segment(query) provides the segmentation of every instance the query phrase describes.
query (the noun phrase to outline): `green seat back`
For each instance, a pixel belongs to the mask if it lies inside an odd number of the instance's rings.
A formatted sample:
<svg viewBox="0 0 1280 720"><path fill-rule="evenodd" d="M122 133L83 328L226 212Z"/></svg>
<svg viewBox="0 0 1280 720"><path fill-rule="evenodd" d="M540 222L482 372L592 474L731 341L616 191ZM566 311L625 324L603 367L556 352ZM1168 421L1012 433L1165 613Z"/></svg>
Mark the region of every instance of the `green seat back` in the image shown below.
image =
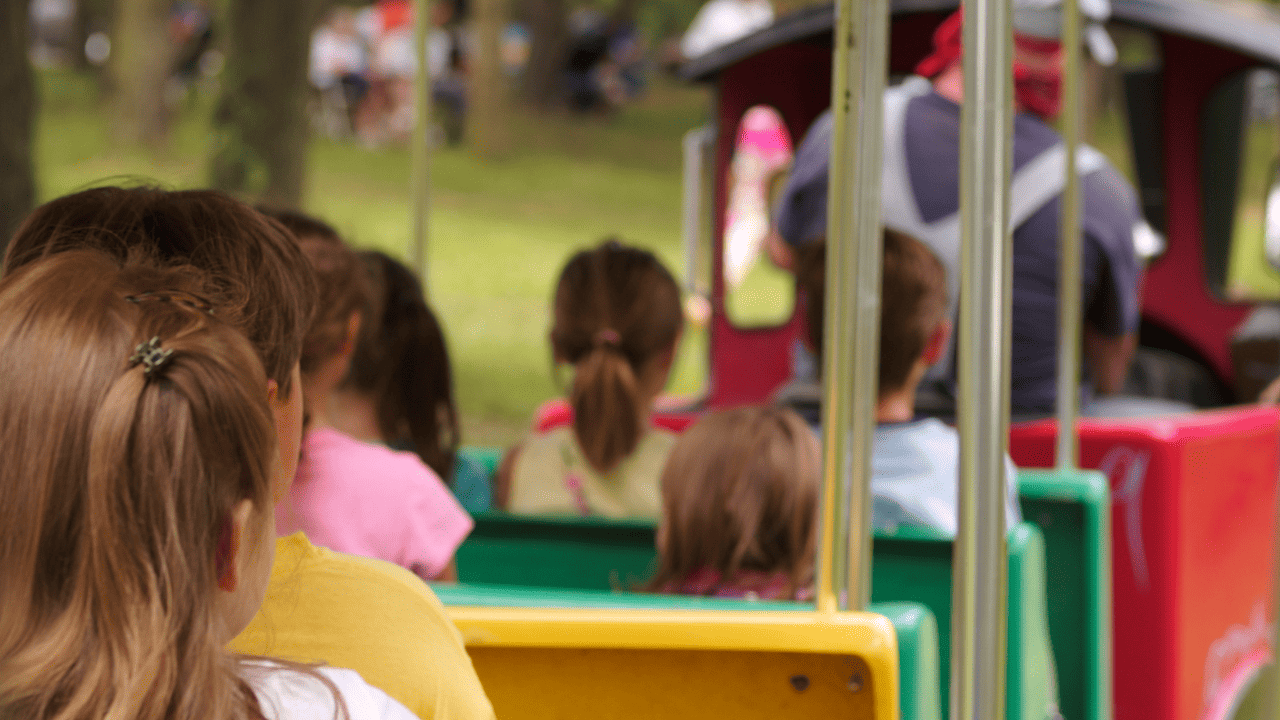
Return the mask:
<svg viewBox="0 0 1280 720"><path fill-rule="evenodd" d="M1043 537L1036 526L1024 522L1010 530L1008 537L1009 562L1007 712L1009 720L1042 720L1057 701L1046 611L1044 549ZM950 665L952 544L949 540L937 539L935 533L904 526L894 533L876 533L873 547L872 602L914 601L926 605L938 619L939 631L940 687L948 687ZM947 715L949 698L944 694L941 698L943 715Z"/></svg>
<svg viewBox="0 0 1280 720"><path fill-rule="evenodd" d="M457 552L459 577L462 583L483 583L586 590L626 590L640 587L653 570L653 525L645 521L612 521L594 518L519 517L501 514L478 514L474 532ZM1043 538L1037 528L1024 524L1010 532L1010 666L1023 670L1009 676L1010 718L1039 718L1027 708L1044 706L1051 701L1052 681L1044 594L1045 582ZM905 528L891 535L878 532L874 546L873 601L878 603L907 601L923 604L938 619L939 675L936 685L945 688L949 665L951 542L927 532ZM933 716L927 708L911 714L916 717ZM945 711L945 696L936 700ZM921 696L902 696L920 702Z"/></svg>
<svg viewBox="0 0 1280 720"><path fill-rule="evenodd" d="M1052 570L1047 577L1047 589L1049 626L1058 673L1060 705L1063 717L1102 720L1109 718L1112 704L1110 522L1110 505L1107 478L1097 471L1020 470L1019 475L1020 500L1024 519L1037 525L1044 534L1046 563Z"/></svg>
<svg viewBox="0 0 1280 720"><path fill-rule="evenodd" d="M474 516L475 528L456 552L459 582L589 590L635 589L652 575L654 556L654 527L652 522L569 517L524 517L502 513L482 513Z"/></svg>

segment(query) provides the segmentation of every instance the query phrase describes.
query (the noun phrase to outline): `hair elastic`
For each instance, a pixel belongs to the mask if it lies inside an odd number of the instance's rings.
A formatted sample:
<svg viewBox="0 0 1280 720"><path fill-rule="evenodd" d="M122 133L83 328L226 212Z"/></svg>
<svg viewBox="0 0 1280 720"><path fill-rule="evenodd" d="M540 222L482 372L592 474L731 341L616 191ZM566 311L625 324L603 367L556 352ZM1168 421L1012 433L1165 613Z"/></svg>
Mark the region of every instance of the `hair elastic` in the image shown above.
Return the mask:
<svg viewBox="0 0 1280 720"><path fill-rule="evenodd" d="M167 365L172 358L174 353L173 349L161 349L159 336L153 336L149 341L139 344L129 359L130 368L140 364L144 365L144 375L148 378Z"/></svg>
<svg viewBox="0 0 1280 720"><path fill-rule="evenodd" d="M610 328L606 328L597 332L594 338L596 347L605 347L618 348L621 343L620 335L614 330Z"/></svg>

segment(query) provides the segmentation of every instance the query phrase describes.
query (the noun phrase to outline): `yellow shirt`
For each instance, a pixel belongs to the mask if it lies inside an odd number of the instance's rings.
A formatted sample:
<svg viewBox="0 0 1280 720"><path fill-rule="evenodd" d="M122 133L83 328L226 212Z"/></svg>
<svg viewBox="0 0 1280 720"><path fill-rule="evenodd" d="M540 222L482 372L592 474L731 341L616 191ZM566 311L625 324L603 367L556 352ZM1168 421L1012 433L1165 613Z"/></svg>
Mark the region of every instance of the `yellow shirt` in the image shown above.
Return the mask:
<svg viewBox="0 0 1280 720"><path fill-rule="evenodd" d="M521 514L560 513L603 516L612 518L633 517L659 518L661 514L660 478L668 456L675 442L675 435L661 429L651 429L641 437L635 450L609 473L599 474L587 462L571 428L563 427L528 437L523 443L512 472L508 511Z"/></svg>
<svg viewBox="0 0 1280 720"><path fill-rule="evenodd" d="M463 645L462 638L431 589L410 571L382 561L342 554L314 546L301 532L277 539L276 556L263 605L248 627L228 645L233 652L355 669L370 684L386 692L424 720L493 720L494 712Z"/></svg>

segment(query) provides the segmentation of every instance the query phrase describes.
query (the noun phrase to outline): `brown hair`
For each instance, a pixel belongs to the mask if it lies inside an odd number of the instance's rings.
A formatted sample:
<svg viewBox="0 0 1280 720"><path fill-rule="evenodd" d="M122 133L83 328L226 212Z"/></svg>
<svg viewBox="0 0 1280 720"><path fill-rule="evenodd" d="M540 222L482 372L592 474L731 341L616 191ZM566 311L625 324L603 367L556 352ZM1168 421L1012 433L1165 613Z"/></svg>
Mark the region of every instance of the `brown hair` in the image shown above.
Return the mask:
<svg viewBox="0 0 1280 720"><path fill-rule="evenodd" d="M208 274L209 299L218 308L219 316L244 331L264 364L268 377L277 381L283 394L289 393L291 373L301 353L302 339L309 325L315 302L315 281L293 237L282 226L228 195L208 190L168 191L152 187L97 187L55 199L36 209L22 224L10 242L3 262L5 275L42 258L70 250L97 249L113 257L118 267L134 257L163 266L191 265Z"/></svg>
<svg viewBox="0 0 1280 720"><path fill-rule="evenodd" d="M914 365L923 353L930 334L945 317L947 305L947 281L945 268L935 254L921 241L897 231L884 229L880 325L879 374L878 392L882 394L901 389L906 383ZM797 260L797 279L806 299L806 326L811 344L821 354L823 341L826 243L818 242L802 248Z"/></svg>
<svg viewBox="0 0 1280 720"><path fill-rule="evenodd" d="M554 299L555 323L549 335L555 359L576 366L570 399L574 414L574 432L588 462L598 471L607 472L633 451L644 431L648 409L641 406L643 385L656 369L651 363L658 355L673 348L683 325L679 288L671 274L652 253L610 239L593 249L579 252L571 258L560 275Z"/></svg>
<svg viewBox="0 0 1280 720"><path fill-rule="evenodd" d="M275 456L275 431L265 392L266 374L245 336L205 310L193 287L193 272L117 266L116 259L91 251L61 253L10 275L0 285L0 439L7 457L0 469L0 599L0 717L51 720L120 717L142 720L257 719L262 714L233 657L225 651L215 604L219 566L233 506L248 498L263 534L270 528L270 469ZM154 337L171 358L153 370L135 360L136 347Z"/></svg>
<svg viewBox="0 0 1280 720"><path fill-rule="evenodd" d="M318 289L315 313L305 333L300 360L301 372L305 375L315 372L320 365L338 353L347 336L348 324L353 313L364 311L369 299L368 281L358 257L345 243L334 228L320 220L296 211L261 210L278 221L292 233L314 273Z"/></svg>
<svg viewBox="0 0 1280 720"><path fill-rule="evenodd" d="M382 252L365 250L359 254L369 277L372 297L344 387L370 396L375 405L379 430L384 440L394 446L408 446L447 483L451 483L453 463L460 440L458 417L454 402L452 375L445 336L437 319L427 304L419 281L411 270Z"/></svg>
<svg viewBox="0 0 1280 720"><path fill-rule="evenodd" d="M817 438L800 417L790 409L768 406L738 408L706 415L681 436L672 451L662 476L664 540L659 551L658 570L649 588L660 591L683 588L698 571L714 570L723 585L731 585L741 572L786 573L789 577L788 598L812 584L816 538L817 505L821 475L821 457ZM707 589L713 595L719 586Z"/></svg>

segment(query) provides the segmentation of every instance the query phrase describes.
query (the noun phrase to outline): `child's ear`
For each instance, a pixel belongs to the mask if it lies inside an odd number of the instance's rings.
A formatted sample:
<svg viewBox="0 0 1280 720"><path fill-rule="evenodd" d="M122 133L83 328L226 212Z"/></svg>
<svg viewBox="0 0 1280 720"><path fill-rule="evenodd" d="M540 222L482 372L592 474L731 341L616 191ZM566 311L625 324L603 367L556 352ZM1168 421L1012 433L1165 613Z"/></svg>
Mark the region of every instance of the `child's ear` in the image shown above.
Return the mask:
<svg viewBox="0 0 1280 720"><path fill-rule="evenodd" d="M552 356L553 364L557 365L564 364L568 362L560 353L554 338L554 332L548 332L547 338L552 351Z"/></svg>
<svg viewBox="0 0 1280 720"><path fill-rule="evenodd" d="M356 311L351 314L348 320L346 332L340 351L341 354L353 353L358 339L363 319L362 312Z"/></svg>
<svg viewBox="0 0 1280 720"><path fill-rule="evenodd" d="M933 366L943 358L950 341L951 325L949 321L944 320L939 322L929 334L921 357L928 366Z"/></svg>
<svg viewBox="0 0 1280 720"><path fill-rule="evenodd" d="M253 506L249 499L243 499L233 507L229 516L225 518L219 536L216 560L217 583L221 590L233 593L239 584L241 556L247 549L244 541Z"/></svg>
<svg viewBox="0 0 1280 720"><path fill-rule="evenodd" d="M682 336L682 332L678 332L676 336L668 347L658 353L656 357L663 372L669 372L674 363L677 350Z"/></svg>

